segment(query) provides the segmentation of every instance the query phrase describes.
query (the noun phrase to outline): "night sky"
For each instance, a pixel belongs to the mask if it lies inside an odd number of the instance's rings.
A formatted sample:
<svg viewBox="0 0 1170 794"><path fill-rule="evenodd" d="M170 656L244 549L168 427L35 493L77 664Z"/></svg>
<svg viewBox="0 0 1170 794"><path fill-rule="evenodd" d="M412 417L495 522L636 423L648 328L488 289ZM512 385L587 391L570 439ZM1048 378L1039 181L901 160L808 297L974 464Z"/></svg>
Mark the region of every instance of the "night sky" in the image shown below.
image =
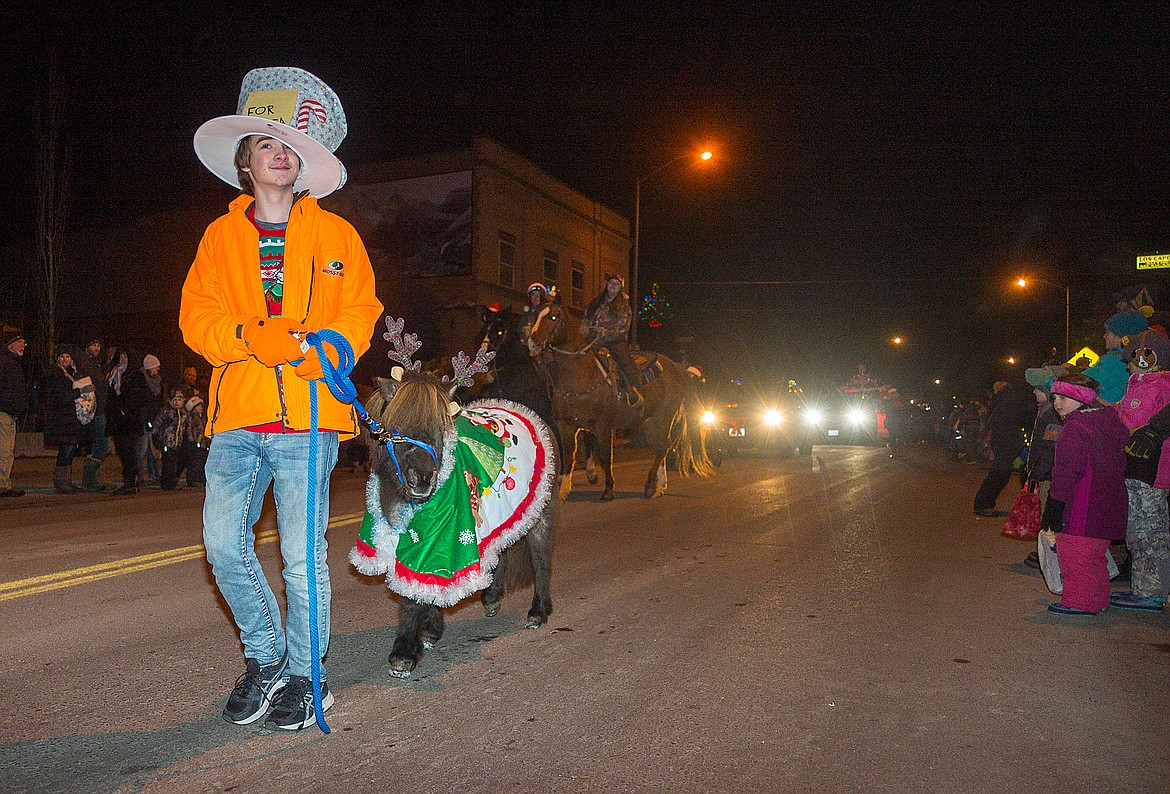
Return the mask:
<svg viewBox="0 0 1170 794"><path fill-rule="evenodd" d="M59 52L69 78L74 224L118 223L150 209L226 206L232 192L200 167L190 143L195 129L207 118L233 112L242 75L257 65L297 65L332 84L346 108L350 134L337 153L348 166L468 146L474 135L491 137L572 186L633 219L635 181L686 150L710 147L717 155L707 167L682 161L643 183L640 283L659 280L673 307L673 332L695 337L691 355L716 375L837 382L862 363L913 396L930 399L982 389L1010 371L1002 360L1012 353L1031 366L1064 342L1064 289L1041 285L1028 295L1008 286L1022 272L1072 287L1073 345L1098 342L1113 291L1141 281L1132 257L1170 248L1166 177L1170 170L1170 15L1150 5L1090 16L1075 6L1016 12L975 7L936 15L895 15L816 3L805 12L739 5L679 5L671 12L601 3L586 12L563 5L524 3L483 16L444 3L442 11L354 5L328 18L276 5L155 5L140 13L93 11L84 19L26 10L4 55L14 108L0 127L9 143L4 229L9 241L32 240L33 116L49 51ZM818 282L764 285L686 284L696 281ZM899 349L888 342L897 333L908 341Z"/></svg>

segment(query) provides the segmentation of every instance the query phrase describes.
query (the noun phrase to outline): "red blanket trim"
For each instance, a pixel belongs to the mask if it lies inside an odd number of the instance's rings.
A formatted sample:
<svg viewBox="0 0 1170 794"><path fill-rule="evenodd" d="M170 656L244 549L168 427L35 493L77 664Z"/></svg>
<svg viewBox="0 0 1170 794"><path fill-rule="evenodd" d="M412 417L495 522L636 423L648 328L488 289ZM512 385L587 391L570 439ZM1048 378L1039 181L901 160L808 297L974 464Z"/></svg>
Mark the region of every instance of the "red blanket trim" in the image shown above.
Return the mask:
<svg viewBox="0 0 1170 794"><path fill-rule="evenodd" d="M373 559L377 557L377 551L373 547L366 543L359 537L356 542L355 547L357 551L361 556Z"/></svg>
<svg viewBox="0 0 1170 794"><path fill-rule="evenodd" d="M537 496L537 488L546 466L546 459L543 441L532 424L521 414L509 411L507 412L519 419L528 430L535 442L536 454L531 478L527 494L508 519L503 522L480 542L481 558L488 547L517 522L522 519Z"/></svg>
<svg viewBox="0 0 1170 794"><path fill-rule="evenodd" d="M402 580L412 583L442 587L447 587L459 583L468 576L480 573L480 563L476 562L457 572L454 576L449 578L432 574L423 574L408 568L396 560L395 565L395 575Z"/></svg>

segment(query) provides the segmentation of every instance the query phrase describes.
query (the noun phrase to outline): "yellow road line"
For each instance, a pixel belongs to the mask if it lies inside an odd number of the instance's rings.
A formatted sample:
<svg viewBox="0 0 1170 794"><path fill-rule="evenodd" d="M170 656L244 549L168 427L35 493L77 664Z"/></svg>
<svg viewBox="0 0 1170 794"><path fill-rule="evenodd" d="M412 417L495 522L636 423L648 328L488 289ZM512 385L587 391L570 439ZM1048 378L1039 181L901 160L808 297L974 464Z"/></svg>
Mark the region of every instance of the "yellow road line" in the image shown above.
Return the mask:
<svg viewBox="0 0 1170 794"><path fill-rule="evenodd" d="M0 584L0 602L99 580L206 557L204 544L197 544L84 567L42 575ZM330 528L360 523L363 513L353 513L335 517L330 522ZM271 542L278 538L277 530L264 530L256 534L256 544Z"/></svg>

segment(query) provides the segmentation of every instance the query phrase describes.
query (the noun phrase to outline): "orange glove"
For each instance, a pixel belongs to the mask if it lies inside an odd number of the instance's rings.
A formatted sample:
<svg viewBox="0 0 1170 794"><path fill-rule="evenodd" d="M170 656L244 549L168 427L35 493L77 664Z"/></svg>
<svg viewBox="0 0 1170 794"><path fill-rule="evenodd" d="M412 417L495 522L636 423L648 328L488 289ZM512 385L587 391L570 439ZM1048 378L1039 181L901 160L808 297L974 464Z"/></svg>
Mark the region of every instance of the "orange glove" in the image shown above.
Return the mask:
<svg viewBox="0 0 1170 794"><path fill-rule="evenodd" d="M322 379L324 374L322 365L315 347L309 349L304 355L304 359L295 369L295 375L307 381L312 381ZM337 353L326 346L326 354L335 368L338 363Z"/></svg>
<svg viewBox="0 0 1170 794"><path fill-rule="evenodd" d="M299 341L291 335L293 331L301 332L305 329L300 323L288 318L253 318L243 325L241 336L252 355L267 367L274 367L302 357Z"/></svg>

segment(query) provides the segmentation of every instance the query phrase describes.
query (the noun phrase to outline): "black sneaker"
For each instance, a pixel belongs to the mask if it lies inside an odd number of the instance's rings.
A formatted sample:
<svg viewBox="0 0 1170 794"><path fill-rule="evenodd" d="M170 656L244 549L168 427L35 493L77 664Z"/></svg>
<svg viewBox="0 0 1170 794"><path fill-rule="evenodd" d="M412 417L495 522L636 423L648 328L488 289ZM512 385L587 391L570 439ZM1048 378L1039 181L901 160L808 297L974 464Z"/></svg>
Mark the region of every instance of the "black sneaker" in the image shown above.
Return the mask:
<svg viewBox="0 0 1170 794"><path fill-rule="evenodd" d="M287 685L276 699L264 726L270 728L294 731L316 724L316 718L313 702L312 682L308 677L292 675ZM328 710L335 701L324 680L321 684L322 712Z"/></svg>
<svg viewBox="0 0 1170 794"><path fill-rule="evenodd" d="M262 668L255 659L247 659L246 671L239 677L223 711L223 717L226 721L240 725L250 724L265 714L273 703L276 695L287 683L284 678L287 666L287 657L276 663Z"/></svg>

